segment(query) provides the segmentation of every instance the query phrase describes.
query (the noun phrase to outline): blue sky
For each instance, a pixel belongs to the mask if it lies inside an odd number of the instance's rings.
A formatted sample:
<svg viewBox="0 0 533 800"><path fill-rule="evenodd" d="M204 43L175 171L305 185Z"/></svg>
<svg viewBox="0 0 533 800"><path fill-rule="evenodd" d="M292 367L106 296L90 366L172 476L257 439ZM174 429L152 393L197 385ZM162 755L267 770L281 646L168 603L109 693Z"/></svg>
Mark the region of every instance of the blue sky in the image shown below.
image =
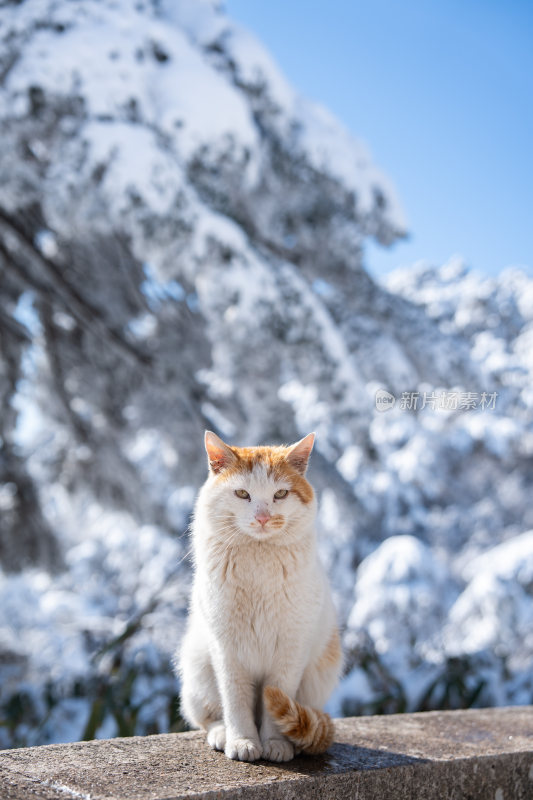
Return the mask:
<svg viewBox="0 0 533 800"><path fill-rule="evenodd" d="M439 263L460 252L474 270L492 275L509 265L524 266L533 276L533 2L526 0L332 0L316 2L312 0L226 0L227 13L253 31L269 49L292 84L304 94L326 105L359 137L367 142L375 159L396 184L408 218L411 238L389 250L370 246L366 261L372 272L381 273L422 258Z"/></svg>

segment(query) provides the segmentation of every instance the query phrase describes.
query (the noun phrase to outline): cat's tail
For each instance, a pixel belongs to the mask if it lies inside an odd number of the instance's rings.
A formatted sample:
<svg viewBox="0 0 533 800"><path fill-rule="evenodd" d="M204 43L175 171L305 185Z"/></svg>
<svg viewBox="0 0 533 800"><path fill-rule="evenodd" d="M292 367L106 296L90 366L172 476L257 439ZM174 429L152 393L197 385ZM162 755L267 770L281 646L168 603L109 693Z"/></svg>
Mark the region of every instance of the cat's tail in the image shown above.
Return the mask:
<svg viewBox="0 0 533 800"><path fill-rule="evenodd" d="M292 699L284 692L277 687L265 686L263 693L264 701L267 710L273 718L282 733L299 748L309 754L317 754L325 752L334 740L334 725L330 716L325 712L302 705Z"/></svg>

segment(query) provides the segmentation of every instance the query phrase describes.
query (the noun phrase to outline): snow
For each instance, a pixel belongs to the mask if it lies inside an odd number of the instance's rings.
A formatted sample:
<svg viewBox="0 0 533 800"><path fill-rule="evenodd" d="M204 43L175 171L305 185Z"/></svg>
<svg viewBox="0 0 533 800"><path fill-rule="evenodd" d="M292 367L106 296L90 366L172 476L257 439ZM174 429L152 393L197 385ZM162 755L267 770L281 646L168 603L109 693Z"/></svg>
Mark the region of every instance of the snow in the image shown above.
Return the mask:
<svg viewBox="0 0 533 800"><path fill-rule="evenodd" d="M378 653L394 653L394 658L398 658L403 649L411 660L417 651L417 643L430 639L446 606L453 596L453 583L444 564L439 563L427 546L414 537L407 535L391 536L362 562L356 573L355 602L348 620L348 627L354 629L365 629L373 640Z"/></svg>
<svg viewBox="0 0 533 800"><path fill-rule="evenodd" d="M158 149L145 145L130 123L117 128L108 122L113 116L124 121L132 115L149 131L172 137L181 163L191 160L200 147L207 144L214 148L238 147L241 152L257 153L257 132L244 94L233 89L233 79L247 86L265 85L272 100L283 116L283 129L288 131L293 120L298 120L298 146L316 168L328 170L357 194L357 204L367 213L374 207L376 192L387 199L387 213L395 230L404 231L406 224L395 191L388 179L373 165L365 145L356 141L325 109L295 95L273 61L255 37L223 17L211 3L186 0L162 4L158 14L147 14L124 0L116 3L85 3L79 8L51 4L47 28L36 30L25 47L24 58L12 68L6 83L12 103L28 102L26 88L33 75L39 75L39 87L54 94L76 92L82 95L89 118L107 120L102 126L94 123L86 133L95 150L95 160L119 141L123 164L142 163L141 173L129 179L145 192L150 183L149 161ZM212 67L197 44L206 46L222 36L228 57L236 62L238 75L231 77ZM30 18L38 13L39 5L28 0L24 10ZM251 160L246 167L251 179L257 175L258 164ZM51 23L67 26L67 34L58 36ZM155 44L164 54L164 62L154 57Z"/></svg>
<svg viewBox="0 0 533 800"><path fill-rule="evenodd" d="M533 535L529 532L493 548L468 562L463 571L466 587L460 592L458 576L454 579L426 546L412 536L398 536L388 539L361 563L356 575L355 600L349 619L348 642L352 636L357 644L365 634L371 642L383 666L400 681L409 705L415 708L424 690L448 659L483 658L487 683L493 683L498 701L503 702L498 660L505 658L513 679L508 681L507 703L513 699L513 685L521 687L530 670L533 641L532 552ZM354 666L334 695L334 709L341 709L343 701L360 710L373 699L374 692L363 678L360 667Z"/></svg>
<svg viewBox="0 0 533 800"><path fill-rule="evenodd" d="M476 575L481 573L494 576L506 580L515 581L523 587L528 592L533 593L533 531L528 531L492 548L487 552L480 555L465 564L462 572L466 580L472 580Z"/></svg>
<svg viewBox="0 0 533 800"><path fill-rule="evenodd" d="M355 200L364 212L373 208L378 193L386 198L389 214L398 233L407 229L407 220L393 185L372 163L368 150L362 142L354 141L353 137L326 108L320 105L298 97L295 116L302 122L300 143L318 170L326 170L344 182L355 191Z"/></svg>
<svg viewBox="0 0 533 800"><path fill-rule="evenodd" d="M188 156L204 141L222 141L225 135L238 135L243 145L254 146L256 137L249 113L243 100L228 86L227 81L209 66L181 29L157 18L135 10L130 3L124 1L117 3L86 3L75 15L60 7L54 9L53 18L69 26L68 35L60 36L48 29L36 31L25 53L24 61L10 72L7 89L16 96L25 93L29 75L39 75L39 84L45 90L56 93L82 92L88 113L95 118L116 114L124 118L132 101L144 124L170 133L178 121L184 125L177 139L180 152ZM177 83L173 69L169 69L166 60L179 63L180 79ZM165 53L166 61L157 61L153 54L154 43ZM144 148L145 156L151 152Z"/></svg>
<svg viewBox="0 0 533 800"><path fill-rule="evenodd" d="M350 635L367 635L386 668L399 680L411 709L420 702L421 690L411 678L421 668L423 687L429 679L445 684L448 659L459 659L472 686L474 672L485 684L477 703L524 702L530 683L533 635L531 585L531 532L520 533L530 518L528 513L506 529L502 510L523 507L519 488L530 473L526 465L511 467L518 452L531 458L531 360L525 342L531 329L531 279L516 269L487 280L467 270L459 256L439 268L423 263L395 272L385 280L388 288L424 308L445 335L460 336L470 344L472 357L479 366L478 382L469 386L451 386L447 391L472 392L480 398L483 391L497 390L495 407L458 414L427 407L415 416L398 407L374 418L368 431L388 471L376 471L373 480L359 465L352 478L361 486L362 501L369 491L382 497L385 528L391 535L405 529L398 510L407 504L406 529L431 531L432 550L404 535L390 537L362 562L357 573L354 604L349 617ZM449 459L464 476L456 485L456 493L464 489L464 480L477 484L477 499L457 514L452 497L429 511L426 498L444 498L454 478ZM489 495L482 497L484 477L491 461L510 465ZM450 572L444 579L441 564L433 576L430 569L437 551L444 555ZM453 535L465 524L465 549L455 556ZM369 699L363 691L354 708L364 710ZM446 391L437 387L410 384L409 389ZM349 697L350 673L339 691ZM461 461L472 464L468 472L461 472ZM478 451L486 453L483 461L475 459ZM340 462L350 464L350 451ZM411 578L402 581L411 568ZM357 658L352 672L359 670Z"/></svg>
<svg viewBox="0 0 533 800"><path fill-rule="evenodd" d="M217 39L220 34L227 29L227 20L222 14L218 13L220 4L212 0L163 0L160 4L160 8L164 17L185 31L191 39L204 45Z"/></svg>

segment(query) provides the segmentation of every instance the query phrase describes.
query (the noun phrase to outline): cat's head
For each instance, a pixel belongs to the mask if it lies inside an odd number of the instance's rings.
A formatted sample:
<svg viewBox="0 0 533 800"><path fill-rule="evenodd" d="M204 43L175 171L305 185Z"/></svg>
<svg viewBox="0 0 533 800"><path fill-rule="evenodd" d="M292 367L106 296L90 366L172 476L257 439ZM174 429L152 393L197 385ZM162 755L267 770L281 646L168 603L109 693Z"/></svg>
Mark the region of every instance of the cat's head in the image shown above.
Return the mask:
<svg viewBox="0 0 533 800"><path fill-rule="evenodd" d="M206 430L205 445L208 457L210 475L205 488L210 518L216 528L231 535L246 535L258 540L288 536L290 538L307 523L313 520L315 512L314 492L305 475L315 436L313 432L291 446L264 446L245 448L229 446L212 432Z"/></svg>

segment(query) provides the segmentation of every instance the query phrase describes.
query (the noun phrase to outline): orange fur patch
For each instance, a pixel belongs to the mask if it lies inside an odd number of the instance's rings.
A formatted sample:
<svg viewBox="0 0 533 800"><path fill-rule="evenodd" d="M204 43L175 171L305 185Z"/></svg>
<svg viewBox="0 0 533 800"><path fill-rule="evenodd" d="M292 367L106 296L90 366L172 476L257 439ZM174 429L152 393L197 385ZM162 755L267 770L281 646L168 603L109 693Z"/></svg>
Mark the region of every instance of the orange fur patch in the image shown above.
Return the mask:
<svg viewBox="0 0 533 800"><path fill-rule="evenodd" d="M260 446L248 448L229 447L236 457L236 462L220 472L217 476L217 481L225 481L231 476L240 473L252 472L255 466L265 466L268 475L272 475L279 480L285 479L289 482L291 489L299 498L302 503L306 504L312 501L314 493L310 484L287 460L290 448L283 446Z"/></svg>
<svg viewBox="0 0 533 800"><path fill-rule="evenodd" d="M293 700L284 692L276 687L268 686L264 688L263 695L266 708L276 722L281 731L285 735L305 752L311 754L316 754L325 752L333 741L334 733L334 726L330 716L326 713L313 708L305 707Z"/></svg>
<svg viewBox="0 0 533 800"><path fill-rule="evenodd" d="M335 627L326 645L317 662L317 667L319 671L324 671L339 664L342 657L342 653L339 633L337 627Z"/></svg>
<svg viewBox="0 0 533 800"><path fill-rule="evenodd" d="M280 720L291 713L291 702L289 696L277 687L265 686L263 694L265 703L269 712L274 718Z"/></svg>

